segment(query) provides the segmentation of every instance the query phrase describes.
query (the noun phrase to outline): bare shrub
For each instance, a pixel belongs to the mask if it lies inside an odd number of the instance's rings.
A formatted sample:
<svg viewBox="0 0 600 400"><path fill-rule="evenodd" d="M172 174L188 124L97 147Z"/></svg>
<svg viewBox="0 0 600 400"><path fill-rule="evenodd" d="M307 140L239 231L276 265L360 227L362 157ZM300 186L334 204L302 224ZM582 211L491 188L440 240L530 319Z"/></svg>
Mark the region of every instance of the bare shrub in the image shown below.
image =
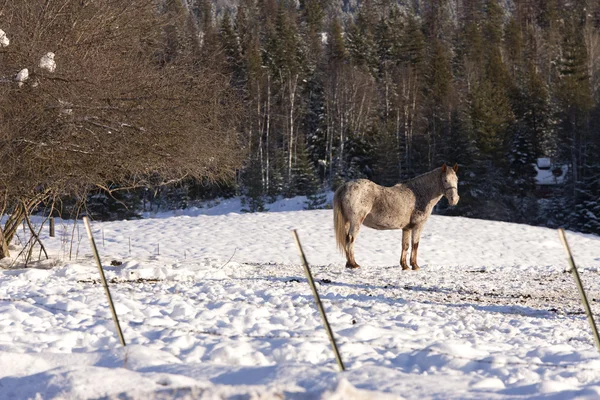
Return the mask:
<svg viewBox="0 0 600 400"><path fill-rule="evenodd" d="M157 183L189 177L219 180L231 177L243 158L236 133L239 100L228 84L230 80L200 58L193 32L189 30L184 9L171 0L161 4L146 0L9 0L0 6L0 26L10 40L10 45L0 48L0 119L0 190L2 209L21 220L40 202L63 195L81 195L93 187L108 187L113 183L134 187L150 182ZM19 86L14 77L25 67L30 75ZM50 52L54 53L55 70L40 60ZM8 243L12 237L10 229L5 229L4 236ZM0 249L0 259L7 254Z"/></svg>

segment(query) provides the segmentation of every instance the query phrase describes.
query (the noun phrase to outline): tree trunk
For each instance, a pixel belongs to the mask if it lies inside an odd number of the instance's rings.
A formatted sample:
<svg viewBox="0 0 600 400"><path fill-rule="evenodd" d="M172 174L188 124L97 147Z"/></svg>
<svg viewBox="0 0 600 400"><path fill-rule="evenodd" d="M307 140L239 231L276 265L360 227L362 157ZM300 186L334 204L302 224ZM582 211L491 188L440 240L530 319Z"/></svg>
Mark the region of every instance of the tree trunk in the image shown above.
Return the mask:
<svg viewBox="0 0 600 400"><path fill-rule="evenodd" d="M271 104L271 95L270 76L268 73L267 78L267 100L265 113L266 115L266 126L265 147L266 169L266 177L265 182L266 184L265 189L268 194L270 183L270 172L269 141L271 110L270 112Z"/></svg>
<svg viewBox="0 0 600 400"><path fill-rule="evenodd" d="M10 256L10 253L8 248L8 244L6 240L3 232L1 228L0 230L0 259L2 259Z"/></svg>
<svg viewBox="0 0 600 400"><path fill-rule="evenodd" d="M288 81L289 95L289 112L288 116L289 130L288 155L288 183L292 184L291 183L292 179L293 147L295 137L294 130L294 112L298 79L297 73L293 78L290 76Z"/></svg>

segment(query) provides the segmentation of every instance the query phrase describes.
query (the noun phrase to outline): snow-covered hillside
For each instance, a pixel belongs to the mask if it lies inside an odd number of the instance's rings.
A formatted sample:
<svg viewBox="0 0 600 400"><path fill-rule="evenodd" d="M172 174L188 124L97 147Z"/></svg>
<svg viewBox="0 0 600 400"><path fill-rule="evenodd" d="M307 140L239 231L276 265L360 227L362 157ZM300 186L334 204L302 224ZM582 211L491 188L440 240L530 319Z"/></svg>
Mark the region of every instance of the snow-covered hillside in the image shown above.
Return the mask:
<svg viewBox="0 0 600 400"><path fill-rule="evenodd" d="M43 237L52 259L27 269L8 268L11 260L3 260L0 276L0 399L52 398L73 399L88 398L169 399L174 398L409 399L600 398L600 360L571 275L563 272L567 261L555 230L490 221L433 216L425 227L420 248L420 272L402 271L398 266L401 232L362 229L355 249L362 270L345 270L343 257L335 249L331 210L301 211L304 203L296 198L271 205L269 213L241 214L236 200L225 201L215 207L153 216L135 221L92 223L127 345L124 350L119 343L82 224L59 223L56 238ZM595 312L600 311L600 237L567 233ZM348 370L340 374L303 272L291 231L297 228Z"/></svg>

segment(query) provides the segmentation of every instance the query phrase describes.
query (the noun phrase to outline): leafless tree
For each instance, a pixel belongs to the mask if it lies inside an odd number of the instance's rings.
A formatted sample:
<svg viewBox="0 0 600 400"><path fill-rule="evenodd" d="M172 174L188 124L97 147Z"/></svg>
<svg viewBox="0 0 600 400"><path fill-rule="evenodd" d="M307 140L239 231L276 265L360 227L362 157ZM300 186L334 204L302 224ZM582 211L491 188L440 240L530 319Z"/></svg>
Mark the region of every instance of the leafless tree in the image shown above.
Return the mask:
<svg viewBox="0 0 600 400"><path fill-rule="evenodd" d="M218 180L231 177L243 158L237 135L239 100L228 84L229 79L200 57L195 36L185 9L178 0L153 1L143 0L6 0L0 7L0 26L11 44L0 46L0 210L10 215L2 231L0 259L8 254L7 246L19 225L40 202L66 195L82 195L92 187L105 187L117 183L122 187L143 185L151 180L156 183L190 177ZM18 75L26 67L29 76Z"/></svg>

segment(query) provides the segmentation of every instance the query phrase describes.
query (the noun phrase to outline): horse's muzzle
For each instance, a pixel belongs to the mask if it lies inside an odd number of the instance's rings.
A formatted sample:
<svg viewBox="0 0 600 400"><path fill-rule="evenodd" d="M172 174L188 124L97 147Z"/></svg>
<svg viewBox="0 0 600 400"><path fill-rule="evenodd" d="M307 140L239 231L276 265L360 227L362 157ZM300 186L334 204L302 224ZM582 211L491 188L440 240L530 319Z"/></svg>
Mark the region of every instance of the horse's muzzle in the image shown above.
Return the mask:
<svg viewBox="0 0 600 400"><path fill-rule="evenodd" d="M449 196L447 196L448 201L450 206L455 206L458 204L460 197L458 194L453 194Z"/></svg>

